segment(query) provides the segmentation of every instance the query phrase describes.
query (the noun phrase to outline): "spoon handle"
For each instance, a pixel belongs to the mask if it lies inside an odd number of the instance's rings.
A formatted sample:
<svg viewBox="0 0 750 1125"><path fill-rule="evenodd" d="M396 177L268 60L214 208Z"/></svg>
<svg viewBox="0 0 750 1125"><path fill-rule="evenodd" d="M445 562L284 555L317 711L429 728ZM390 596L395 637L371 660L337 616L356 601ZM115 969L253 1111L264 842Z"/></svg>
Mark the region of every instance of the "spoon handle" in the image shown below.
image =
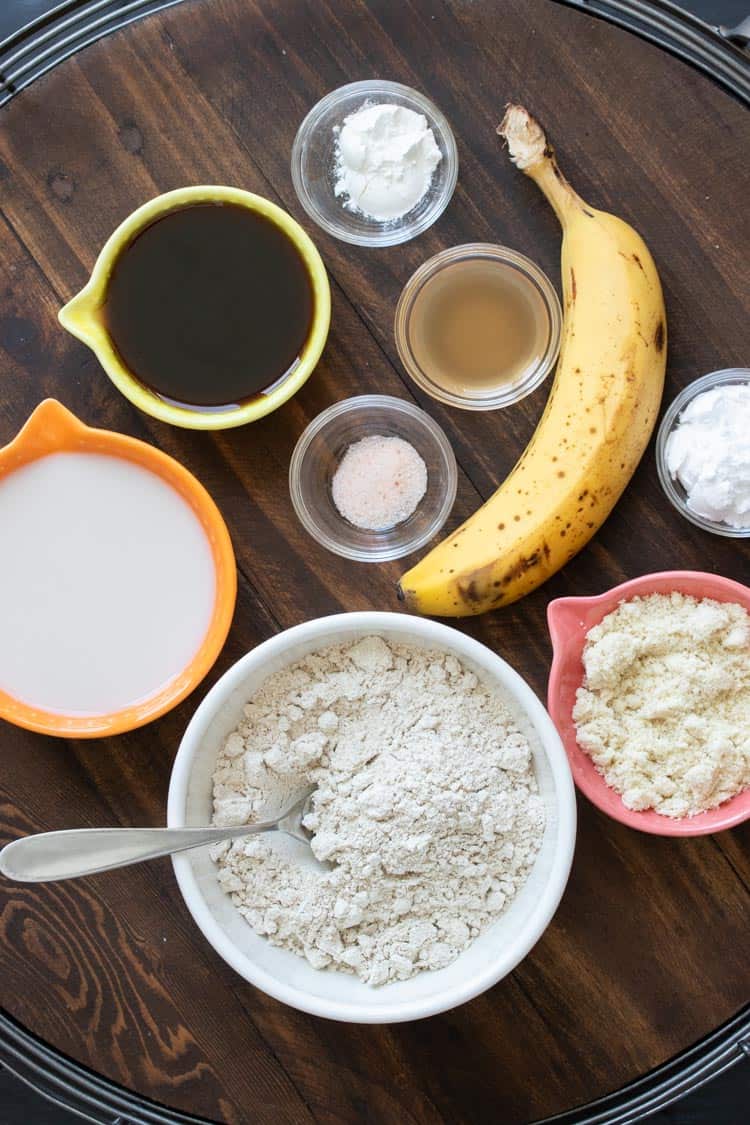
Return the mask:
<svg viewBox="0 0 750 1125"><path fill-rule="evenodd" d="M17 881L32 882L54 881L97 873L231 838L275 829L279 821L273 820L232 827L164 828L108 828L63 830L36 834L20 838L5 846L0 853L0 873Z"/></svg>

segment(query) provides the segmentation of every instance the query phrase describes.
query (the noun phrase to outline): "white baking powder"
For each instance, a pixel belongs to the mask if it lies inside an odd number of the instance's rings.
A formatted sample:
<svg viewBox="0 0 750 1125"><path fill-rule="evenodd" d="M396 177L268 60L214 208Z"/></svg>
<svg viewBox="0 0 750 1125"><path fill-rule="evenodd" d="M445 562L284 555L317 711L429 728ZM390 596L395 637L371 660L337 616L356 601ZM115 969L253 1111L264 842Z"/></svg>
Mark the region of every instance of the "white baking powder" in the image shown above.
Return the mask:
<svg viewBox="0 0 750 1125"><path fill-rule="evenodd" d="M714 387L691 401L681 414L677 426L668 439L665 452L668 471L674 479L679 480L687 493L687 507L702 517L736 528L750 527L750 383Z"/></svg>
<svg viewBox="0 0 750 1125"><path fill-rule="evenodd" d="M332 481L332 498L340 514L357 528L369 530L383 530L396 526L413 514L427 489L427 469L423 459L410 443L396 436L369 435L349 446L337 468Z"/></svg>
<svg viewBox="0 0 750 1125"><path fill-rule="evenodd" d="M214 772L214 823L233 824L260 819L279 808L285 798L314 781L318 787L308 825L315 833L311 847L320 864L313 862L305 845L275 833L217 845L212 854L219 864L219 881L253 928L274 944L305 956L314 967L351 971L373 986L448 965L504 910L528 877L543 836L545 817L533 770L529 744L495 690L485 686L454 657L369 637L353 645L328 648L270 676L245 708L245 719L227 741Z"/></svg>
<svg viewBox="0 0 750 1125"><path fill-rule="evenodd" d="M441 159L441 153L427 119L421 114L399 104L366 104L345 118L342 126L336 129L336 171L335 194L344 198L346 206L378 221L394 220L411 211L428 191L435 170Z"/></svg>

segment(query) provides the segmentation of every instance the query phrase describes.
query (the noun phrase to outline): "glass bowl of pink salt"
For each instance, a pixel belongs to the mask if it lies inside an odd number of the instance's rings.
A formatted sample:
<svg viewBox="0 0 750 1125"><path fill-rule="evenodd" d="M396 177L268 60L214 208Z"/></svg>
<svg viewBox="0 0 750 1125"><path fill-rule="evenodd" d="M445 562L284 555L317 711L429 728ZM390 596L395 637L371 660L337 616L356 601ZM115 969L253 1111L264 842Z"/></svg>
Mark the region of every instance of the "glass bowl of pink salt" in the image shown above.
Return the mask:
<svg viewBox="0 0 750 1125"><path fill-rule="evenodd" d="M384 395L361 395L338 402L321 413L308 425L297 443L290 464L290 493L295 512L308 533L327 549L348 559L371 562L393 560L419 550L441 530L453 506L457 487L457 468L453 450L444 432L428 414L408 401Z"/></svg>

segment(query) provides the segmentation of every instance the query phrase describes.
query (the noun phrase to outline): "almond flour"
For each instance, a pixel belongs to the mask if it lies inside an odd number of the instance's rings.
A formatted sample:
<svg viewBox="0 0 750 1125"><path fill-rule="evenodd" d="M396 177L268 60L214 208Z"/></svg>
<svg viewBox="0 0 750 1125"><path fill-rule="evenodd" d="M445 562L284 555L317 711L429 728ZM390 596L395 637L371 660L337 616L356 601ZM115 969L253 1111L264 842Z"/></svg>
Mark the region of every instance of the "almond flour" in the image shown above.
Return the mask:
<svg viewBox="0 0 750 1125"><path fill-rule="evenodd" d="M318 787L307 826L315 832L311 848L320 863L313 862L305 845L274 833L217 845L212 853L219 866L219 882L254 929L274 944L304 956L313 966L355 973L372 986L408 978L422 970L446 967L505 909L528 877L544 832L545 816L533 769L529 743L497 694L452 656L368 637L353 645L328 648L270 676L246 706L244 720L229 737L214 772L214 823L235 824L264 818L293 793L314 782Z"/></svg>
<svg viewBox="0 0 750 1125"><path fill-rule="evenodd" d="M587 634L583 657L585 676L573 711L578 743L591 757L605 781L621 795L624 805L633 810L655 809L658 813L676 818L692 816L714 807L750 786L750 618L742 606L675 594L638 597L622 603Z"/></svg>

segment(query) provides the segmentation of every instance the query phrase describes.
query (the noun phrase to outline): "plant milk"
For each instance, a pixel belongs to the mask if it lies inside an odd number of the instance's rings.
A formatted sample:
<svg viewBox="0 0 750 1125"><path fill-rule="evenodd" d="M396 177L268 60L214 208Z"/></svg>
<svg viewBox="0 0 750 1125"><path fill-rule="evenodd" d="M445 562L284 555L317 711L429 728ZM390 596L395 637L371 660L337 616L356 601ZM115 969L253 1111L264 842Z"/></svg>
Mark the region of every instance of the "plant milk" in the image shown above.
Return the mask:
<svg viewBox="0 0 750 1125"><path fill-rule="evenodd" d="M64 715L97 715L116 711L153 696L187 666L201 645L211 620L215 598L215 569L208 538L197 516L180 494L157 475L125 459L93 453L62 452L45 456L0 479L0 688L24 703Z"/></svg>

